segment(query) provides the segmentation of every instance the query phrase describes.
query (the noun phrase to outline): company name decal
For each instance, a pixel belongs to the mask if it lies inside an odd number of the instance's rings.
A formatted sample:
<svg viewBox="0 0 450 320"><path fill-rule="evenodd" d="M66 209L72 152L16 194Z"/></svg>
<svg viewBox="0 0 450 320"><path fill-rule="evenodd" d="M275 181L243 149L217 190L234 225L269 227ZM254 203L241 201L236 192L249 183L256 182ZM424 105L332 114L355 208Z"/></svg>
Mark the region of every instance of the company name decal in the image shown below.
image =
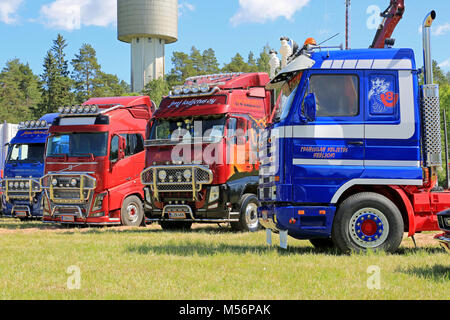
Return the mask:
<svg viewBox="0 0 450 320"><path fill-rule="evenodd" d="M213 98L207 98L203 99L194 99L175 101L171 101L167 108L171 108L173 107L177 108L187 106L202 105L209 104L207 105L212 105L216 103L217 99Z"/></svg>
<svg viewBox="0 0 450 320"><path fill-rule="evenodd" d="M20 135L20 136L29 135L37 135L41 134L43 135L47 134L47 131L40 130L38 131L23 131Z"/></svg>
<svg viewBox="0 0 450 320"><path fill-rule="evenodd" d="M348 147L325 146L302 146L300 150L300 152L304 154L305 158L322 159L327 159L342 158L342 154L343 155L349 151Z"/></svg>

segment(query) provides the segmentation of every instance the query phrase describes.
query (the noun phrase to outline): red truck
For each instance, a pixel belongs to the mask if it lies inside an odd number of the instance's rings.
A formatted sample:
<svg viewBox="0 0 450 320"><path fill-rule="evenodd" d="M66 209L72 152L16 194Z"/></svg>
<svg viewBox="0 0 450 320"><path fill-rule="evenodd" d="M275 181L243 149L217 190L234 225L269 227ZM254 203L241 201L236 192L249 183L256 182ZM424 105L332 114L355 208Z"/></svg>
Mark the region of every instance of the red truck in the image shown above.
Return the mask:
<svg viewBox="0 0 450 320"><path fill-rule="evenodd" d="M140 182L139 176L144 167L145 161L144 143L146 127L155 109L154 103L146 96L93 98L78 106L60 108L60 114L50 127L46 145L45 174L40 181L44 194L44 204L43 221L68 224L140 226L145 223L143 207L143 186Z"/></svg>
<svg viewBox="0 0 450 320"><path fill-rule="evenodd" d="M270 118L274 105L272 91L266 90L265 86L270 80L266 73L233 73L201 76L188 78L182 86L175 87L169 95L163 99L147 128L146 153L146 168L141 175L141 181L145 186L146 216L151 221L159 222L163 229L190 228L193 222L206 223L230 223L233 229L253 231L258 229L259 224L257 216L257 193L259 166L257 159L257 146L258 132Z"/></svg>

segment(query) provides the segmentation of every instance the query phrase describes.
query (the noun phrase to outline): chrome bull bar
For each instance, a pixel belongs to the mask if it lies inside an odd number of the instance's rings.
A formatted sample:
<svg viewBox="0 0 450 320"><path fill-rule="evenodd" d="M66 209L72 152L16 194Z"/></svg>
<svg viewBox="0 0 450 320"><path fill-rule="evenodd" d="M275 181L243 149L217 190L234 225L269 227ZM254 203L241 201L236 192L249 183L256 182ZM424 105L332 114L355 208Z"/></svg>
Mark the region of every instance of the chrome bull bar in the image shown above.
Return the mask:
<svg viewBox="0 0 450 320"><path fill-rule="evenodd" d="M11 199L18 200L27 200L31 203L35 197L37 192L38 193L42 191L39 181L35 179L31 178L9 178L1 180L1 188L5 193L5 198L7 202Z"/></svg>
<svg viewBox="0 0 450 320"><path fill-rule="evenodd" d="M156 201L159 201L159 193L180 192L192 192L192 201L198 201L198 193L202 188L203 185L212 183L213 179L213 173L208 167L199 165L168 165L164 166L151 166L141 172L141 182L143 185L150 186L150 188Z"/></svg>
<svg viewBox="0 0 450 320"><path fill-rule="evenodd" d="M74 204L85 203L91 200L93 192L96 187L96 179L85 173L67 172L69 173L51 173L43 176L40 181L41 187L45 191L47 196L53 203L60 204ZM75 185L72 184L72 180L76 181Z"/></svg>

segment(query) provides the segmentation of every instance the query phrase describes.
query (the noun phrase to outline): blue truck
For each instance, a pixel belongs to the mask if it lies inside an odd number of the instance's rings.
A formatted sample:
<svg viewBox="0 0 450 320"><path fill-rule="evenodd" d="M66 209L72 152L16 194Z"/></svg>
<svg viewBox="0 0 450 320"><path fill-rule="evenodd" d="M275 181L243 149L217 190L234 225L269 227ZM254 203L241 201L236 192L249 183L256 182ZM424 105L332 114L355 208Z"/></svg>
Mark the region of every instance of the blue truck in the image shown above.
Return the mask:
<svg viewBox="0 0 450 320"><path fill-rule="evenodd" d="M406 231L411 238L417 232L438 230L437 213L450 207L450 192L437 185L437 172L441 164L441 143L439 97L438 86L433 83L430 43L429 38L431 25L436 16L434 10L426 18L423 25L424 49L424 69L418 69L413 50L392 48L390 39L386 39L386 47L351 50L332 50L309 43L271 80L270 88L281 90L280 105L277 115L262 134L259 144L260 170L258 215L261 225L267 229L267 241L271 242L271 230L280 233L280 245L286 249L288 235L298 239L308 239L316 247L334 247L343 252L374 250L395 251L399 246ZM424 84L420 85L420 74L424 74Z"/></svg>
<svg viewBox="0 0 450 320"><path fill-rule="evenodd" d="M8 151L4 167L2 183L2 201L3 215L6 217L18 218L22 220L31 219L42 218L41 191L39 180L43 175L44 171L44 157L45 145L48 134L48 130L57 114L46 114L38 120L26 121L19 124L19 129L16 135L8 144Z"/></svg>

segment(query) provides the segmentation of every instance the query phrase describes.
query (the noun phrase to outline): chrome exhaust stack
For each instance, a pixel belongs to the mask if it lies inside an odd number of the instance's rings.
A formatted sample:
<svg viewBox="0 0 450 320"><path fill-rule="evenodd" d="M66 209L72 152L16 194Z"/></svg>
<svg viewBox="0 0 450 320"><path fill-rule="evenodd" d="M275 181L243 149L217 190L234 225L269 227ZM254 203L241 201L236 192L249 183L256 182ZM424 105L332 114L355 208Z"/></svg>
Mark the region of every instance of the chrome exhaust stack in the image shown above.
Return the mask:
<svg viewBox="0 0 450 320"><path fill-rule="evenodd" d="M436 179L436 169L442 166L441 153L442 155L441 138L440 103L439 102L439 86L433 83L433 72L431 52L430 36L431 26L436 17L436 11L431 11L426 17L422 26L424 65L424 84L422 87L422 106L423 138L423 147L426 167L431 168L432 179Z"/></svg>
<svg viewBox="0 0 450 320"><path fill-rule="evenodd" d="M423 44L424 67L425 84L433 84L433 73L432 66L431 49L430 36L431 26L436 17L436 13L433 9L426 17L424 21L422 26Z"/></svg>

